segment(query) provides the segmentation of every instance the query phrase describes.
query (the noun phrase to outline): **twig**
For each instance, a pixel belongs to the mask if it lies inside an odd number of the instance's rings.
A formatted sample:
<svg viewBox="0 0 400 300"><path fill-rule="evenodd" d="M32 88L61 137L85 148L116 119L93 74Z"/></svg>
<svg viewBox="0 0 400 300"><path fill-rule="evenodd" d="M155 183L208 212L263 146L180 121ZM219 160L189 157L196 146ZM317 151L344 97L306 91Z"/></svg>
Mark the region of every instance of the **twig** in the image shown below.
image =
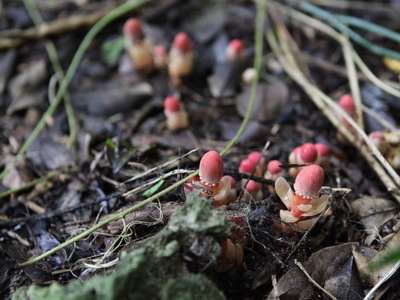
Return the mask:
<svg viewBox="0 0 400 300"><path fill-rule="evenodd" d="M326 290L313 279L308 273L302 265L302 264L295 259L295 263L308 279L309 281L322 291L330 298L334 300L337 300L337 298L333 296L333 295Z"/></svg>
<svg viewBox="0 0 400 300"><path fill-rule="evenodd" d="M17 193L24 190L35 186L40 183L60 174L62 172L58 171L54 171L56 172L51 172L49 173L45 176L34 180L28 183L23 186L13 189L7 190L7 191L0 194L0 199L11 195L12 194Z"/></svg>
<svg viewBox="0 0 400 300"><path fill-rule="evenodd" d="M362 60L358 54L354 51L352 51L351 55L352 54L353 58L357 65L363 73L367 76L370 81L380 88L388 93L393 95L397 97L400 97L400 91L392 87L378 79L369 69Z"/></svg>
<svg viewBox="0 0 400 300"><path fill-rule="evenodd" d="M174 175L181 174L189 174L195 172L191 170L189 170L177 169L163 175L154 179L149 182L138 187L123 194L122 196L126 198L131 197L136 194L146 190L151 186L164 179Z"/></svg>
<svg viewBox="0 0 400 300"><path fill-rule="evenodd" d="M199 149L197 148L195 148L185 154L182 155L172 160L166 162L153 168L146 170L146 171L124 181L122 184L126 184L146 176L147 175L163 168L195 152Z"/></svg>
<svg viewBox="0 0 400 300"><path fill-rule="evenodd" d="M0 32L0 50L12 48L20 46L29 41L42 39L51 36L58 35L65 32L69 32L73 30L77 30L83 27L90 27L115 8L116 4L113 2L107 2L106 6L100 9L99 8L100 3L97 4L96 11L88 14L79 14L57 19L48 23L43 24L38 27L29 28L24 30L17 30L13 29Z"/></svg>
<svg viewBox="0 0 400 300"><path fill-rule="evenodd" d="M112 198L121 198L122 194L119 192L115 192L104 197L98 198L94 202L88 203L82 203L72 206L65 208L59 208L51 211L47 211L42 214L37 214L24 217L15 218L7 221L0 222L0 227L8 227L16 225L21 223L30 222L51 218L56 216L65 214L70 212L97 204L108 200Z"/></svg>
<svg viewBox="0 0 400 300"><path fill-rule="evenodd" d="M363 130L364 128L363 120L362 107L361 94L356 70L353 59L351 54L352 50L347 38L343 36L343 40L342 46L345 63L348 74L349 83L352 95L355 103L356 113L356 118L358 126Z"/></svg>
<svg viewBox="0 0 400 300"><path fill-rule="evenodd" d="M272 293L273 293L274 300L279 300L279 293L277 283L276 275L274 273L271 277L272 279L272 283L273 289Z"/></svg>

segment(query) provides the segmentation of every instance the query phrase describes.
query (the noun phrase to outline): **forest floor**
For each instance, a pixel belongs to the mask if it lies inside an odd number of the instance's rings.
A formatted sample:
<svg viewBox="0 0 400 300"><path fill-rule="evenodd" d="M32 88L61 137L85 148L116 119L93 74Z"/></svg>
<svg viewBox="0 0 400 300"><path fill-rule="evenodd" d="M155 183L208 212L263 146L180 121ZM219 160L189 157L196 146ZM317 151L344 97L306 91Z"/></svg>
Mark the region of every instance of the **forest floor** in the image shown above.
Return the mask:
<svg viewBox="0 0 400 300"><path fill-rule="evenodd" d="M400 5L399 1L309 1L130 1L3 1L0 10L0 149L1 174L0 193L0 299L382 299L399 299L398 255L383 265L382 260L399 250L399 227L400 179L399 175L400 57L399 49ZM259 151L266 162L280 160L284 179L292 186L296 178L290 172L297 167L288 159L293 149L307 143L321 143L329 147L329 157L324 169L324 183L319 195L326 195L328 206L320 215L304 218L314 220L312 227L299 230L297 221L288 225L279 217L286 204L275 192L274 180L253 173L250 178L259 183L261 195L250 195L245 188L250 176L239 170L239 165L251 152ZM145 38L169 51L176 34L186 32L194 46L194 69L177 87L167 70L158 69L147 75L135 70L125 47L124 24L131 17L141 21ZM201 197L195 192L188 194L182 183L198 170L200 158L210 150L222 153L225 174L233 177L237 185L236 201L217 208L212 197ZM177 97L188 113L188 128L172 130L166 121L163 102L168 95ZM225 48L233 38L243 43L243 56L227 62ZM355 114L350 117L337 104L342 95L351 94L355 104ZM244 83L241 73L248 68L256 69L255 81ZM378 143L367 137L372 132L382 132L383 140ZM64 73L53 71L56 56Z"/></svg>

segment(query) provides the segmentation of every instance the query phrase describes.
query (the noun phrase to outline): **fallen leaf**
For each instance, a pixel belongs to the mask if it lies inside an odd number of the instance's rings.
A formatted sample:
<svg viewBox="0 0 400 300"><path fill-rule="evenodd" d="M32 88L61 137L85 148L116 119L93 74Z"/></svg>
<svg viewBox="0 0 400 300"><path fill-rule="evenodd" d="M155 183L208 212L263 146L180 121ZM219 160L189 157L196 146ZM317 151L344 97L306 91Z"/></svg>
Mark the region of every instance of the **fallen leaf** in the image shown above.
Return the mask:
<svg viewBox="0 0 400 300"><path fill-rule="evenodd" d="M319 285L324 286L325 282L331 279L335 274L339 272L352 256L352 247L358 243L347 243L341 245L324 248L311 255L307 262L303 263L303 266L307 272ZM304 273L296 266L291 269L282 276L267 298L271 300L277 297L281 300L302 299L308 299L314 294L315 286L311 284Z"/></svg>
<svg viewBox="0 0 400 300"><path fill-rule="evenodd" d="M7 110L7 114L11 114L17 111L32 107L37 107L44 103L45 97L47 90L45 86L45 81L48 77L47 67L44 59L32 63L29 67L28 67L21 73L14 77L11 81L9 85L9 91L13 100Z"/></svg>
<svg viewBox="0 0 400 300"><path fill-rule="evenodd" d="M390 200L382 198L368 197L364 197L354 200L351 204L351 206L360 221L363 225L368 236L365 241L366 244L369 245L374 241L379 234L380 230L385 223L393 218L396 213L397 204Z"/></svg>
<svg viewBox="0 0 400 300"><path fill-rule="evenodd" d="M397 262L397 261L385 264L382 264L386 257L399 249L400 241L400 234L398 231L387 243L383 249L375 254L371 260L370 257L373 253L366 251L359 251L356 247L356 250L359 254L356 261L358 269L362 278L367 282L374 286L384 277L387 275ZM361 258L364 256L364 259Z"/></svg>
<svg viewBox="0 0 400 300"><path fill-rule="evenodd" d="M338 299L359 300L361 295L363 295L363 286L355 264L354 257L351 257L343 266L340 270L339 270L330 278L325 282L324 289L334 296Z"/></svg>

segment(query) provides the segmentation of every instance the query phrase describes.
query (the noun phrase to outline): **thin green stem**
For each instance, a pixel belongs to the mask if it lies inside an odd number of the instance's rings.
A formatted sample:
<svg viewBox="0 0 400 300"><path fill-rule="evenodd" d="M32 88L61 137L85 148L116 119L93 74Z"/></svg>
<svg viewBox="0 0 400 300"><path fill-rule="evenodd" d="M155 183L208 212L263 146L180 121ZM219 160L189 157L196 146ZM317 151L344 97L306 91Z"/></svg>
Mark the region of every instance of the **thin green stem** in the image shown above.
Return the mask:
<svg viewBox="0 0 400 300"><path fill-rule="evenodd" d="M74 114L70 96L67 91L64 96L64 101L65 109L67 116L70 133L69 139L67 143L68 147L71 147L75 141L77 133ZM61 83L64 77L62 67L57 52L57 50L53 42L49 40L45 42L45 47L59 83ZM38 9L33 0L23 0L24 4L36 27L39 27L43 22L43 20Z"/></svg>
<svg viewBox="0 0 400 300"><path fill-rule="evenodd" d="M234 137L228 144L220 153L222 157L237 141L240 136L243 132L250 118L253 108L256 96L257 91L257 87L262 64L263 40L264 31L265 13L265 3L261 0L256 0L257 11L256 15L255 38L255 48L254 67L256 71L256 76L253 78L251 91L250 98L246 113L244 118L239 129Z"/></svg>
<svg viewBox="0 0 400 300"><path fill-rule="evenodd" d="M329 12L307 2L301 2L299 7L303 10L321 18L327 21L332 27L336 28L343 33L347 35L350 39L359 44L371 52L378 55L391 57L395 59L400 60L400 53L374 44L370 42L346 26L333 14L329 13Z"/></svg>
<svg viewBox="0 0 400 300"><path fill-rule="evenodd" d="M39 183L43 181L47 180L61 173L57 171L55 172L51 172L45 176L34 180L20 187L13 189L8 190L0 194L0 199L11 195L12 194L17 193L24 190L35 186Z"/></svg>
<svg viewBox="0 0 400 300"><path fill-rule="evenodd" d="M78 67L85 52L92 41L101 30L111 22L128 11L150 1L151 0L137 0L135 1L129 1L121 5L110 12L98 21L90 30L82 41L67 71L53 102L50 105L28 138L22 146L14 159L0 174L0 181L12 168L18 159L22 157L44 127L48 118L53 114L67 90L69 84Z"/></svg>
<svg viewBox="0 0 400 300"><path fill-rule="evenodd" d="M355 17L344 15L335 14L335 16L340 22L359 28L363 29L370 32L387 38L400 43L400 34L384 27L375 24Z"/></svg>
<svg viewBox="0 0 400 300"><path fill-rule="evenodd" d="M21 267L25 267L31 265L60 250L82 239L111 222L116 221L122 218L126 215L152 202L157 199L164 194L176 188L187 181L187 178L183 178L183 179L177 182L172 185L149 198L136 205L131 207L124 211L116 214L108 219L104 220L78 235L50 250L32 259L20 264ZM198 174L199 170L187 177L191 178Z"/></svg>

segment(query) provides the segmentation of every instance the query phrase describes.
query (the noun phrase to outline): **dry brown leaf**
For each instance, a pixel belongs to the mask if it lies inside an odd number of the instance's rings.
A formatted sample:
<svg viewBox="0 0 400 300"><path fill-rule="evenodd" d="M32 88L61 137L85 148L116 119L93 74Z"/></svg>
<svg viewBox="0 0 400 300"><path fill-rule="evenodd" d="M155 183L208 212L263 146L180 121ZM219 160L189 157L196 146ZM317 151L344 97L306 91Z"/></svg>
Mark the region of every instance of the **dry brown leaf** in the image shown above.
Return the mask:
<svg viewBox="0 0 400 300"><path fill-rule="evenodd" d="M385 223L393 218L396 212L395 209L398 205L396 203L390 200L382 198L367 197L363 197L355 200L350 204L352 208L365 228L366 233L369 235L364 242L369 245L376 239L379 234L380 230Z"/></svg>
<svg viewBox="0 0 400 300"><path fill-rule="evenodd" d="M341 245L329 247L320 250L313 254L303 265L305 269L308 273L318 284L322 286L336 274L337 275L352 257L352 247L358 244L356 243L347 243ZM298 267L294 267L282 276L274 289L270 294L267 299L274 299L275 296L278 296L280 300L291 299L304 299L309 298L313 293L315 286L312 285L302 271Z"/></svg>
<svg viewBox="0 0 400 300"><path fill-rule="evenodd" d="M366 250L366 248L355 248L353 251L358 269L361 276L364 281L368 282L373 286L377 284L382 278L386 276L396 263L396 262L391 263L386 265L379 268L371 268L384 259L388 254L391 254L394 250L398 249L400 242L400 234L398 231L388 242L382 250L378 252L374 255L374 251L370 250Z"/></svg>

